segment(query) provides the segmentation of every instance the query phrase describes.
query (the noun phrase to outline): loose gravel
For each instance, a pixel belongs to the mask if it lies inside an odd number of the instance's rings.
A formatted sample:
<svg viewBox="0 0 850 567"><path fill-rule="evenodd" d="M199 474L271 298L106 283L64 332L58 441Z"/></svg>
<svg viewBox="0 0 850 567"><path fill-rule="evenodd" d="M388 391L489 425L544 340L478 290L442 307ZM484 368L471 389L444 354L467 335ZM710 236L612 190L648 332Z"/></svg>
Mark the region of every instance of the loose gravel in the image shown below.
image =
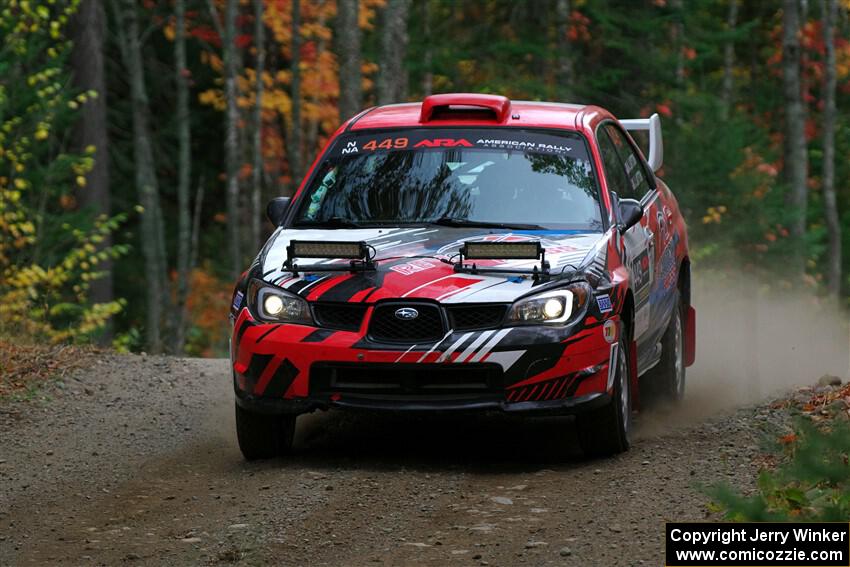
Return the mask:
<svg viewBox="0 0 850 567"><path fill-rule="evenodd" d="M226 361L114 355L47 388L33 400L0 402L0 565L56 564L81 565L211 565L276 563L283 565L660 565L663 560L665 521L696 521L711 517L701 487L721 481L745 491L752 490L764 440L785 430L786 412L756 405L701 418L699 399L668 412L654 411L638 416L633 449L619 457L587 461L580 453L569 418L526 419L497 415L423 417L326 412L299 418L295 454L283 460L247 464L235 444L232 391Z"/></svg>

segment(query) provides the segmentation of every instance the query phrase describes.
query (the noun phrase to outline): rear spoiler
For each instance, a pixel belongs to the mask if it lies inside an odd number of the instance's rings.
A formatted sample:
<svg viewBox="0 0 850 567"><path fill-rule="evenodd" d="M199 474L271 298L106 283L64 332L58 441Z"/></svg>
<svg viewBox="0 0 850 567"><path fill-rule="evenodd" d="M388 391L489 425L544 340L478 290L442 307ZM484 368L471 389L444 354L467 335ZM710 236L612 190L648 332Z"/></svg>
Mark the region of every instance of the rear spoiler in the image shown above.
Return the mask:
<svg viewBox="0 0 850 567"><path fill-rule="evenodd" d="M636 119L620 120L620 122L625 129L630 131L635 130L649 131L649 154L647 159L648 163L652 170L656 172L662 167L663 161L663 144L660 117L656 113L645 119Z"/></svg>

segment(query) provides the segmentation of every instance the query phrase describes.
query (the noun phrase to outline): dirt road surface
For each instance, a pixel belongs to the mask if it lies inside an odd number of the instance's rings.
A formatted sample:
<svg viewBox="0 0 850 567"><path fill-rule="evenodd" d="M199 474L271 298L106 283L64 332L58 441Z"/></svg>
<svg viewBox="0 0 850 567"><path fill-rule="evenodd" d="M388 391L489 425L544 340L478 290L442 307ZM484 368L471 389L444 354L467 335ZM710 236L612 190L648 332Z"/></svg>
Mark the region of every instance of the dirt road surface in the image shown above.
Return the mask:
<svg viewBox="0 0 850 567"><path fill-rule="evenodd" d="M569 419L518 419L499 416L423 417L356 415L330 412L300 417L294 455L284 460L256 463L244 462L235 442L232 393L226 361L112 355L31 401L0 402L0 565L61 564L84 565L263 565L662 565L664 520L700 520L707 516L706 498L698 486L724 480L744 489L751 488L763 431L776 426L777 414L763 406L739 409L704 419L705 408L698 395L671 413L648 413L638 418L633 449L615 459L587 460L580 454Z"/></svg>

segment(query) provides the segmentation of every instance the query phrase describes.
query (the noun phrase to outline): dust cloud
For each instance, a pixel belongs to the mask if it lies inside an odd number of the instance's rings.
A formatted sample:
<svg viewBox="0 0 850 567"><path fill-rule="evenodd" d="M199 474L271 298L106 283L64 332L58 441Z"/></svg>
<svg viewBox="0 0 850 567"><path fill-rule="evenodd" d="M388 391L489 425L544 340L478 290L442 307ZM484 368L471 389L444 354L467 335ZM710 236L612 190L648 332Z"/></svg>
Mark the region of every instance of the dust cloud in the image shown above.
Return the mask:
<svg viewBox="0 0 850 567"><path fill-rule="evenodd" d="M671 426L697 422L723 410L765 400L793 387L815 385L823 374L835 375L846 381L850 372L848 316L810 292L778 290L775 282L769 287L744 274L720 274L716 273L694 273L692 302L697 312L697 362L688 370L685 399L679 407L649 410L644 418L642 429L656 430L661 423Z"/></svg>

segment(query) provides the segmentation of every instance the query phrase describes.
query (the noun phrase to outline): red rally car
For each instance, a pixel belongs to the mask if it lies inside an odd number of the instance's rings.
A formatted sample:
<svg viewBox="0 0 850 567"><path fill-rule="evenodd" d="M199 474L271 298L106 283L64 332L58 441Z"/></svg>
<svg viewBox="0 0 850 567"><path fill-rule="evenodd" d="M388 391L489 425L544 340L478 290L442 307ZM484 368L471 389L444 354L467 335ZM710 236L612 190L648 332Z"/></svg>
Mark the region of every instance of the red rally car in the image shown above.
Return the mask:
<svg viewBox="0 0 850 567"><path fill-rule="evenodd" d="M267 212L276 229L238 283L233 296L231 354L239 447L248 460L285 454L291 447L297 415L318 409L339 408L378 411L457 411L492 410L529 414L573 414L584 452L605 456L628 449L631 415L641 391L674 400L683 397L686 369L695 357L695 312L691 305L687 231L674 194L655 174L662 162L660 118L621 121L597 106L512 101L499 95L440 94L418 103L373 107L351 118L335 133L293 197L272 200ZM648 161L630 136L629 130L649 131Z"/></svg>

